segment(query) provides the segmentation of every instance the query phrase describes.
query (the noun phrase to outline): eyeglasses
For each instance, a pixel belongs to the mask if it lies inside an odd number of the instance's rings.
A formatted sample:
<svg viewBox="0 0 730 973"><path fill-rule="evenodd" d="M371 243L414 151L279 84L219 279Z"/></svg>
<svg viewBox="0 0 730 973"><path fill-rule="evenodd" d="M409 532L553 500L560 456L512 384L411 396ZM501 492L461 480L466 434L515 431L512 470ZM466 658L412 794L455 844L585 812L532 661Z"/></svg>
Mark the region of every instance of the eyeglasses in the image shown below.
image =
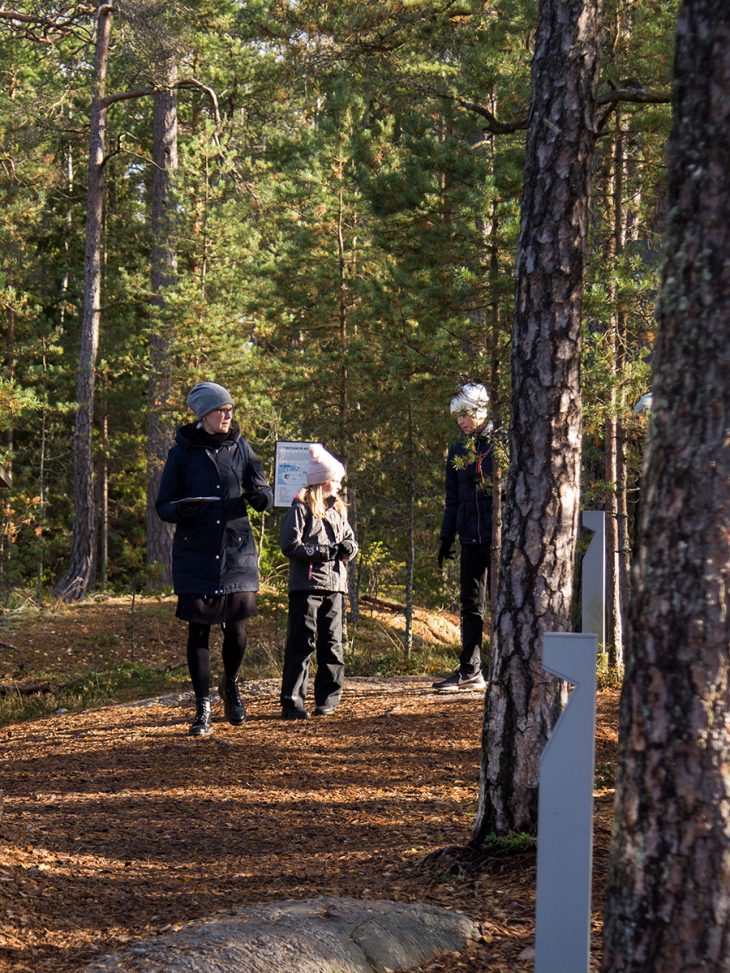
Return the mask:
<svg viewBox="0 0 730 973"><path fill-rule="evenodd" d="M232 405L227 407L219 408L212 411L214 411L223 417L231 417L235 411Z"/></svg>

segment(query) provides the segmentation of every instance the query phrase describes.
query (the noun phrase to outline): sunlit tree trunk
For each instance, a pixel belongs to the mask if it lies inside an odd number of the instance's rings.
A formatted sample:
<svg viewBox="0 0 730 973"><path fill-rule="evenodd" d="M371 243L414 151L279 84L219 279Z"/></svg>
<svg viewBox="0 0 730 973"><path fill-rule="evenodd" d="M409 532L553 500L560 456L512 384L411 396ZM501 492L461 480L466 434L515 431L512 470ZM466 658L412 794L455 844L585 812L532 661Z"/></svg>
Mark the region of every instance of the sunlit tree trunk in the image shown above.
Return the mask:
<svg viewBox="0 0 730 973"><path fill-rule="evenodd" d="M339 396L337 425L338 433L337 439L339 454L347 470L350 466L349 418L350 401L349 350L349 319L348 267L345 229L346 223L344 138L340 138L338 157L336 163L337 189L337 257L338 261L337 282L337 312L340 362L339 369ZM350 598L349 603L349 620L353 625L357 622L359 614L359 587L355 561L351 562L348 569ZM357 534L357 482L354 470L349 470L347 488L348 518L355 534Z"/></svg>
<svg viewBox="0 0 730 973"><path fill-rule="evenodd" d="M414 440L412 403L409 397L407 411L407 443L406 450L407 470L406 474L407 494L407 550L405 622L404 650L405 658L410 658L413 647L414 592L415 554L415 446Z"/></svg>
<svg viewBox="0 0 730 973"><path fill-rule="evenodd" d="M95 523L93 469L93 433L95 373L98 349L102 276L101 271L101 243L104 195L104 160L106 109L104 100L112 14L112 5L100 4L97 10L95 61L96 86L91 104L87 200L84 301L76 395L77 405L73 443L74 462L73 481L73 520L71 553L68 567L56 590L57 596L66 602L81 599L86 593L92 579L95 542Z"/></svg>
<svg viewBox="0 0 730 973"><path fill-rule="evenodd" d="M619 505L622 500L621 491L625 489L623 473L623 439L620 426L623 398L620 382L624 359L624 339L625 329L616 273L609 270L609 299L611 306L611 315L608 332L611 376L609 409L605 428L604 475L608 488L606 503L606 628L608 659L609 665L615 669L623 666L624 616L621 582L621 537L619 517ZM617 110L610 165L609 194L609 211L612 218L606 253L607 262L611 268L623 254L625 238L623 197L623 178L624 164L621 116Z"/></svg>
<svg viewBox="0 0 730 973"><path fill-rule="evenodd" d="M102 591L106 588L108 577L109 538L109 419L106 404L106 394L102 399L101 408L102 412L99 425L100 446L98 464L98 522L99 536L98 569L96 573L96 584Z"/></svg>
<svg viewBox="0 0 730 973"><path fill-rule="evenodd" d="M489 329L490 371L489 388L491 399L491 414L498 442L502 443L502 432L504 421L501 386L502 364L502 319L498 288L498 281L500 276L499 257L499 224L496 198L491 207L489 242L489 268L488 275L490 283ZM502 538L502 492L503 488L502 459L498 448L493 467L492 490L492 556L490 574L490 600L492 616L496 610Z"/></svg>
<svg viewBox="0 0 730 973"><path fill-rule="evenodd" d="M724 0L686 0L679 15L675 69L673 130L669 148L668 228L665 265L657 312L659 326L652 383L653 403L643 475L637 564L620 720L620 762L606 915L603 971L613 973L728 973L730 966L730 596L727 573L730 562L730 114L730 8Z"/></svg>
<svg viewBox="0 0 730 973"><path fill-rule="evenodd" d="M147 552L148 582L154 586L168 585L171 581L172 526L160 520L156 513L155 506L162 469L172 441L174 426L172 418L173 366L166 315L166 293L177 279L176 236L176 204L174 180L178 165L177 124L177 93L173 86L177 79L176 65L170 61L165 72L166 81L171 87L155 92L153 118L153 168L150 213L152 243L151 248L151 284L154 315L150 344L150 364L147 405Z"/></svg>
<svg viewBox="0 0 730 973"><path fill-rule="evenodd" d="M516 306L512 345L512 398L509 471L497 610L493 626L493 652L483 731L480 797L472 842L479 843L488 832L536 831L539 756L566 700L566 686L544 672L541 663L541 634L567 628L573 584L573 567L578 525L581 442L580 361L583 272L591 167L595 137L593 124L598 63L600 0L541 0L536 41L517 264Z"/></svg>

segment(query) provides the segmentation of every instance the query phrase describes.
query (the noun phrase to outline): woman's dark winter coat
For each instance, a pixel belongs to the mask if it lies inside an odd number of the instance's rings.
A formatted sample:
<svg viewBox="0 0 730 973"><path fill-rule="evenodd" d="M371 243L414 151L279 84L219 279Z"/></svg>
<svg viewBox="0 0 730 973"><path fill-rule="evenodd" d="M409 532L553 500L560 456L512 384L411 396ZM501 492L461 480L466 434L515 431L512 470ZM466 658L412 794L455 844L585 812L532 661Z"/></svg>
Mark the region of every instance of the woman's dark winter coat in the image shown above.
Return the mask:
<svg viewBox="0 0 730 973"><path fill-rule="evenodd" d="M337 511L331 500L323 518L316 517L306 503L295 498L282 523L280 530L280 543L282 551L289 559L289 591L320 590L330 592L347 592L347 565L342 559L352 560L357 553L358 547L352 530L346 517Z"/></svg>
<svg viewBox="0 0 730 973"><path fill-rule="evenodd" d="M258 562L253 535L247 514L247 502L257 511L269 510L273 504L273 496L264 476L261 464L248 442L240 437L238 427L234 424L226 436L211 436L193 422L177 430L175 445L171 448L162 475L155 509L162 520L175 524L172 567L175 592L179 594L216 595L258 590ZM193 497L218 497L213 502L192 506L175 502Z"/></svg>
<svg viewBox="0 0 730 973"><path fill-rule="evenodd" d="M461 544L490 544L492 528L492 480L494 456L491 438L492 424L488 423L486 427L471 438L473 445L471 450L463 439L451 445L448 451L445 479L445 507L440 535L442 539L453 540L458 534Z"/></svg>

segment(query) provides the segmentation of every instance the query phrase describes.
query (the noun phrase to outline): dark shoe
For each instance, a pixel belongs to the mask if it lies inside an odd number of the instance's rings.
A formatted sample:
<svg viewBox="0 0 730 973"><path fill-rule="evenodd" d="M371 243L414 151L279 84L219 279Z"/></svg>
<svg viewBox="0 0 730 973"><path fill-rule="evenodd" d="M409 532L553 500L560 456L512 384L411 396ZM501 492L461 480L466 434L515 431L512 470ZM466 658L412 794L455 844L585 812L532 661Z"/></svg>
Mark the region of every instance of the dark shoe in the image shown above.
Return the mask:
<svg viewBox="0 0 730 973"><path fill-rule="evenodd" d="M486 682L481 672L471 676L462 676L459 670L456 671L443 680L434 682L432 688L440 692L455 692L467 690L476 691L481 691L486 689Z"/></svg>
<svg viewBox="0 0 730 973"><path fill-rule="evenodd" d="M305 709L298 707L282 707L282 718L292 720L302 720L310 718L310 713Z"/></svg>
<svg viewBox="0 0 730 973"><path fill-rule="evenodd" d="M237 678L229 678L223 677L218 687L219 694L224 704L224 714L228 722L235 726L242 724L246 717L244 705L240 695L238 680Z"/></svg>
<svg viewBox="0 0 730 973"><path fill-rule="evenodd" d="M460 671L457 670L446 678L439 681L434 681L432 684L432 688L438 691L449 691L458 689L458 685L460 677Z"/></svg>
<svg viewBox="0 0 730 973"><path fill-rule="evenodd" d="M196 698L196 715L189 729L189 734L193 736L204 736L209 734L212 730L211 719L211 706L209 697Z"/></svg>
<svg viewBox="0 0 730 973"><path fill-rule="evenodd" d="M333 705L323 705L321 706L317 706L315 710L315 716L328 716L332 715L335 711L336 707Z"/></svg>

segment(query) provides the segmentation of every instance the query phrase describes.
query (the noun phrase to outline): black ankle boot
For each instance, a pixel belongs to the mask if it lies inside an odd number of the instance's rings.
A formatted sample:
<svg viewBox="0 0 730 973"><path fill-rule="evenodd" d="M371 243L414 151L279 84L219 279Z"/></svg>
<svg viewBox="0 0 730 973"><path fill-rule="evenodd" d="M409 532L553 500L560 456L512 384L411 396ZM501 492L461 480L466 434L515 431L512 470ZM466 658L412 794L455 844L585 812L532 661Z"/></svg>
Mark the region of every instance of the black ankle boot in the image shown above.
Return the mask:
<svg viewBox="0 0 730 973"><path fill-rule="evenodd" d="M196 715L189 729L189 734L195 736L203 736L208 734L212 731L211 718L211 706L209 697L196 697Z"/></svg>
<svg viewBox="0 0 730 973"><path fill-rule="evenodd" d="M224 711L226 719L233 725L239 725L243 723L246 717L244 705L240 695L238 679L224 677L219 684L218 691L224 703Z"/></svg>

